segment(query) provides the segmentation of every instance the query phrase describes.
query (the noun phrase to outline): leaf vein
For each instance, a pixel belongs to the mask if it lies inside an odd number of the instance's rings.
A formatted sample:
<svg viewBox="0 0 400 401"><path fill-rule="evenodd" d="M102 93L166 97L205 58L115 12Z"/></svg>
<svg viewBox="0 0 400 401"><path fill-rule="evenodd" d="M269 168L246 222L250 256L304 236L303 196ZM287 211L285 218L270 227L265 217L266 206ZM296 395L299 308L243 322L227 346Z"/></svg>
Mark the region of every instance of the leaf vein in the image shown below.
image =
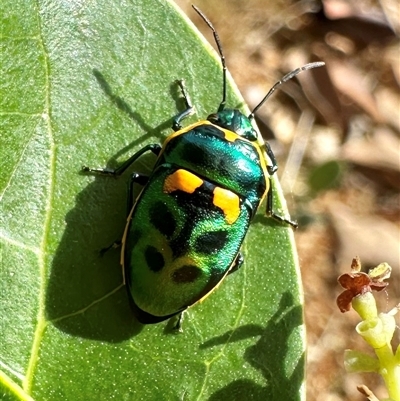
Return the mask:
<svg viewBox="0 0 400 401"><path fill-rule="evenodd" d="M45 108L44 115L49 116L45 120L47 127L47 133L49 141L49 174L48 181L49 189L46 201L45 210L46 211L43 226L43 234L40 246L40 251L38 260L40 280L39 299L37 322L25 379L22 384L23 390L29 394L31 393L33 380L39 357L40 346L47 326L45 315L45 296L46 272L46 260L47 256L46 249L46 245L50 230L52 203L54 195L55 156L55 147L51 115L51 93L50 70L50 62L43 31L43 25L40 14L40 1L36 0L35 6L36 16L38 22L39 32L38 36L39 40L39 44L43 53L45 74Z"/></svg>

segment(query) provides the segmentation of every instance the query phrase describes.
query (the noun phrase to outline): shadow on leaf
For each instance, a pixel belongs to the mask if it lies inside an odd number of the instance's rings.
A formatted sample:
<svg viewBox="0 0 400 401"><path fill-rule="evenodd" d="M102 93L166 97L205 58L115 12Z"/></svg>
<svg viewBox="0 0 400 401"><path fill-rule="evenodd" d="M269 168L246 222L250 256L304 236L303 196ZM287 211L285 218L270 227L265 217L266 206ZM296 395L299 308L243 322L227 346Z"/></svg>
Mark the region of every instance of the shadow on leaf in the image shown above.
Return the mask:
<svg viewBox="0 0 400 401"><path fill-rule="evenodd" d="M99 250L122 238L126 222L127 186L130 174L126 173L119 179L96 175L93 182L77 195L75 207L65 216L65 231L53 261L46 299L46 314L48 319L61 330L73 335L104 341L115 342L123 341L139 333L143 327L134 317L129 305L128 295L123 285L122 272L120 264L120 250L112 249L101 256ZM127 152L138 145L143 144L151 137L160 136L160 132L172 125L169 120L152 129L145 123L139 113L131 109L122 98L114 95L110 87L100 72L94 69L94 74L100 86L116 107L128 114L146 133L112 156L105 167L114 168L118 165L117 159L123 154L127 158ZM140 171L150 173L144 166L151 166L155 160L153 155L144 155L129 171ZM175 91L174 99L177 106L180 101L176 91L171 84L171 92Z"/></svg>
<svg viewBox="0 0 400 401"><path fill-rule="evenodd" d="M294 329L302 324L302 311L300 305L294 305L293 298L290 293L284 293L277 311L268 322L266 327L252 324L242 326L219 337L211 339L199 346L203 349L228 344L259 336L259 340L245 351L244 358L249 365L260 372L265 380L264 386L247 379L241 379L235 380L223 388L216 391L208 400L228 401L252 400L256 401L275 400L295 401L300 399L300 391L304 378L304 352L301 356L295 355L295 361L292 355L288 355L289 349L294 347L288 343Z"/></svg>

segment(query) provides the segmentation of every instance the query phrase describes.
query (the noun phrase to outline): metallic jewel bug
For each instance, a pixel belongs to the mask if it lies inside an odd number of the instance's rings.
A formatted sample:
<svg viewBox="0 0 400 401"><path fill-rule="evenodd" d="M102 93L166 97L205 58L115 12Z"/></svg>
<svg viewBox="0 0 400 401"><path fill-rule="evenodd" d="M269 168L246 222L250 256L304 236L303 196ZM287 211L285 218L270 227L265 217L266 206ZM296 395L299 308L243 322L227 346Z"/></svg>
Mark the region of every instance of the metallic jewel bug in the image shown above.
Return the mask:
<svg viewBox="0 0 400 401"><path fill-rule="evenodd" d="M276 220L296 227L296 223L275 213L273 209L273 192L269 179L277 170L276 160L269 144L265 143L252 124L256 112L279 86L303 71L322 66L323 62L309 63L289 73L276 83L248 116L236 109L225 108L226 101L227 71L219 36L210 21L197 7L192 6L212 31L221 59L223 78L222 100L216 113L210 114L206 119L185 127L181 126L181 121L195 112L183 80L177 81L187 108L173 118L173 132L162 145L148 144L115 169L93 169L83 166L83 172L113 176L119 176L140 157L150 151L158 157L150 175L135 173L131 175L128 196L128 217L122 241L121 261L126 285L133 310L138 320L143 324L157 323L179 314L177 327L180 327L182 312L204 299L222 282L224 278L242 265L243 259L240 249L249 227L261 202L266 198L266 214ZM135 200L133 195L135 184L143 187Z"/></svg>

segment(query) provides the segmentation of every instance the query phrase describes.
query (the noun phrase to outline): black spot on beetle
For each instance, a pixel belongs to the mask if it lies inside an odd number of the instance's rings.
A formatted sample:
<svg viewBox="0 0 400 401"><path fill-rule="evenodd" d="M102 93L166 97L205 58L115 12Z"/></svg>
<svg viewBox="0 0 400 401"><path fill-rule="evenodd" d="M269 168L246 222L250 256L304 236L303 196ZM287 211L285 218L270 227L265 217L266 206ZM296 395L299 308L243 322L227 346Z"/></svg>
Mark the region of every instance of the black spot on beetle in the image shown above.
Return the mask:
<svg viewBox="0 0 400 401"><path fill-rule="evenodd" d="M172 275L172 279L175 283L180 284L187 283L191 283L195 281L200 277L202 273L201 269L196 266L192 265L185 265L174 271Z"/></svg>
<svg viewBox="0 0 400 401"><path fill-rule="evenodd" d="M228 235L227 231L222 230L218 231L205 232L198 237L197 238L194 244L194 248L196 252L205 254L209 254L216 253L224 247L228 240Z"/></svg>
<svg viewBox="0 0 400 401"><path fill-rule="evenodd" d="M165 263L163 255L154 247L152 246L148 246L145 251L145 257L148 267L154 272L159 272L164 267Z"/></svg>
<svg viewBox="0 0 400 401"><path fill-rule="evenodd" d="M176 224L175 219L173 215L166 204L158 200L151 208L149 214L151 224L163 235L167 238L171 238L174 233L176 228Z"/></svg>
<svg viewBox="0 0 400 401"><path fill-rule="evenodd" d="M209 156L205 149L197 144L196 143L188 142L189 143L185 143L182 149L182 153L186 156L184 156L185 160L186 160L195 165L199 165L202 166L207 165L208 162L209 164Z"/></svg>

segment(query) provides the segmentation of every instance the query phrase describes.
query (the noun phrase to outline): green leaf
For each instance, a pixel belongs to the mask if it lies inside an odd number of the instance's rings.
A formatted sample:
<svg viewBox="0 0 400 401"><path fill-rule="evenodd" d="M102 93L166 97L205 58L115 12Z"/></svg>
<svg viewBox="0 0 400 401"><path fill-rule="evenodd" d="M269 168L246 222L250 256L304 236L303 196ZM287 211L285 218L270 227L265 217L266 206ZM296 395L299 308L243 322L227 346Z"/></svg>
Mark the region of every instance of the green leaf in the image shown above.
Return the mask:
<svg viewBox="0 0 400 401"><path fill-rule="evenodd" d="M335 160L331 160L333 161L328 161L314 167L310 173L308 178L308 182L309 186L313 192L317 192L337 187L340 183L343 173L344 167L343 163L341 163Z"/></svg>
<svg viewBox="0 0 400 401"><path fill-rule="evenodd" d="M184 78L198 113L188 123L204 118L219 107L222 88L220 63L190 22L170 2L150 0L79 2L2 0L1 69L1 155L0 198L1 285L0 294L0 398L4 400L243 400L297 400L302 398L304 351L304 335L299 277L291 229L275 223L259 214L250 230L243 250L246 261L244 267L229 277L205 302L194 307L186 314L183 334L172 335L169 323L142 327L132 316L122 278L118 251L111 250L101 258L98 251L121 237L125 223L127 173L118 180L80 175L81 166L115 166L146 144L163 141L171 132L172 117L184 107L174 80ZM235 107L243 102L230 81L228 104ZM148 170L154 159L145 157L134 168ZM277 209L282 211L282 196L274 178Z"/></svg>

